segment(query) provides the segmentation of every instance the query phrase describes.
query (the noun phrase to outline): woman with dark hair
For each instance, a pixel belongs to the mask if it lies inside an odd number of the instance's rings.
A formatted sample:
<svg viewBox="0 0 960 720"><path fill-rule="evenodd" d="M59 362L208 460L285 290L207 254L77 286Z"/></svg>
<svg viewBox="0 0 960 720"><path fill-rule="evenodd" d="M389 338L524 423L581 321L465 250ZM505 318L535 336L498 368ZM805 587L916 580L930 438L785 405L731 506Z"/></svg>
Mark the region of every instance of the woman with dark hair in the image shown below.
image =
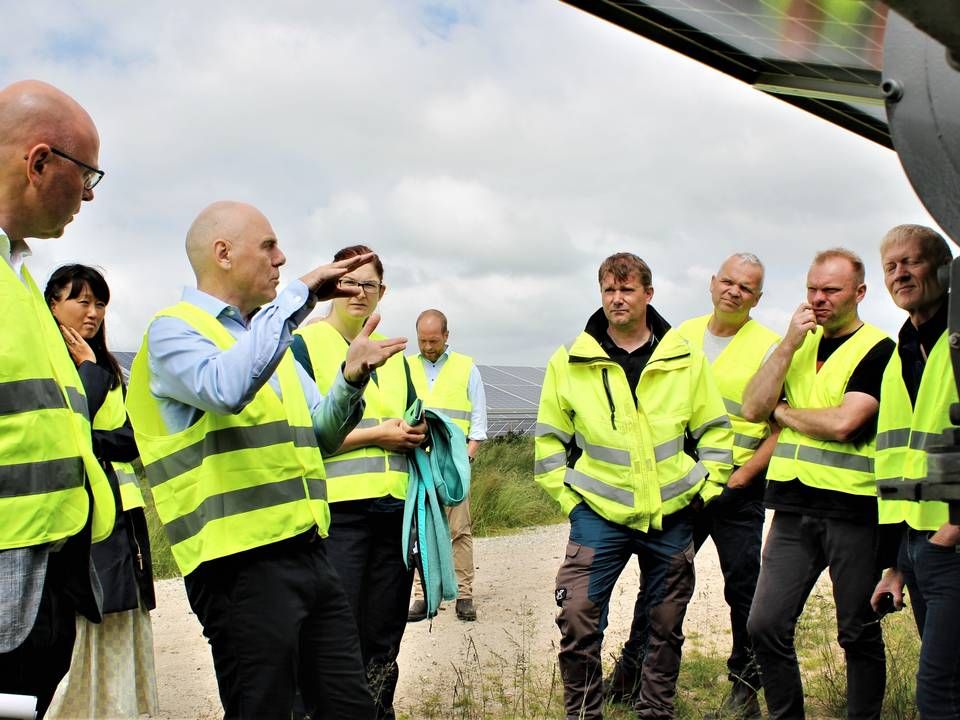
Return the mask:
<svg viewBox="0 0 960 720"><path fill-rule="evenodd" d="M144 501L132 464L139 456L124 406L124 388L120 366L107 348L104 315L111 296L106 282L98 270L81 264L58 267L47 283L44 297L60 327L70 355L78 367L91 414L94 451L110 481L117 502L116 525L107 539L92 546L91 554L103 591L103 622L95 625L78 615L76 640L69 672L61 682L48 711L46 718L104 717L117 718L138 718L142 713L157 714L158 708L150 612L155 606L149 538L143 507Z"/></svg>
<svg viewBox="0 0 960 720"><path fill-rule="evenodd" d="M406 568L402 548L402 522L408 479L406 453L424 442L426 422L411 427L403 420L405 412L416 397L403 354L398 352L372 374L364 391L365 411L360 423L348 434L335 455L323 458L331 516L328 551L352 606L360 634L362 655L380 719L394 718L393 698L399 672L396 660L405 626L414 572ZM375 254L372 260L341 277L340 287L358 289L361 294L332 299L330 312L324 319L302 328L294 335L293 353L324 393L329 391L351 343L372 316L386 291L381 260ZM368 247L360 245L344 248L333 257L340 260L372 252ZM382 338L376 331L371 337Z"/></svg>

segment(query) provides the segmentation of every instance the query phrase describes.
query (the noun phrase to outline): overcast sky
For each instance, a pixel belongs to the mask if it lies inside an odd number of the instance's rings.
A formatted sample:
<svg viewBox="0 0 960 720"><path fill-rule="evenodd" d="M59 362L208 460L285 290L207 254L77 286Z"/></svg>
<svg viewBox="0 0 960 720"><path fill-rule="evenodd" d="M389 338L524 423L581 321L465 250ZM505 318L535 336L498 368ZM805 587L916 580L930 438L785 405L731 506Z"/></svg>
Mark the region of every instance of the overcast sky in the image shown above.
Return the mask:
<svg viewBox="0 0 960 720"><path fill-rule="evenodd" d="M868 290L860 315L892 332L903 322L882 286L876 245L889 226L904 222L931 223L891 152L556 0L248 2L75 3L34 0L3 5L6 44L0 54L0 85L31 76L48 81L72 94L91 112L101 133L101 165L108 175L61 239L32 241L34 274L41 282L62 262L84 262L102 266L114 295L106 316L113 350L135 350L153 312L175 301L193 279L182 248L185 231L198 211L215 199L247 200L270 218L288 259L282 278L289 282L345 245L365 242L380 253L386 268L382 331L415 339L414 318L425 307L439 307L450 316L451 345L485 364L543 365L556 346L573 338L599 303L596 268L614 251L632 251L649 261L654 273L654 306L673 323L709 311L708 278L728 253L755 251L767 265L767 288L755 315L780 333L804 294L804 275L814 251L841 244L862 254L868 269Z"/></svg>

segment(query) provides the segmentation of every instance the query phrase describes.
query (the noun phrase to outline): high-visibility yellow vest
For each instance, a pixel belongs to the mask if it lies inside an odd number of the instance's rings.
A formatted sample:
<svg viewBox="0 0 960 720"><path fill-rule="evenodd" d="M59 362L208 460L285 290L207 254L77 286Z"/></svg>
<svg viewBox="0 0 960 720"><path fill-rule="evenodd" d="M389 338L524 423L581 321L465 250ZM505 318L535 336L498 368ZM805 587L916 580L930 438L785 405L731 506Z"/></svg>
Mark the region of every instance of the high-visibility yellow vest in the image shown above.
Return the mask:
<svg viewBox="0 0 960 720"><path fill-rule="evenodd" d="M875 444L873 436L853 442L842 442L819 440L788 428L783 428L767 471L767 480L786 481L796 479L810 487L859 495L876 495L873 461ZM817 372L817 351L823 332L820 326L808 334L793 358L785 380L786 398L791 407L810 409L837 407L842 403L847 383L859 363L873 347L888 335L875 326L866 323L835 350Z"/></svg>
<svg viewBox="0 0 960 720"><path fill-rule="evenodd" d="M133 465L127 462L113 461L111 463L118 481L121 506L124 511L145 507L145 501ZM108 392L104 402L93 421L93 429L97 430L110 431L120 428L125 424L127 418L122 388L119 384Z"/></svg>
<svg viewBox="0 0 960 720"><path fill-rule="evenodd" d="M65 347L63 337L43 297L25 266L23 270L24 285L6 262L0 261L0 300L6 320L3 325L0 365L0 550L32 546L61 540L82 531L91 510L84 479L88 477L93 498L92 531L94 541L109 536L115 522L115 502L107 479L93 452L87 402L78 372Z"/></svg>
<svg viewBox="0 0 960 720"><path fill-rule="evenodd" d="M176 562L185 576L201 563L289 538L316 526L325 537L329 526L323 465L307 402L290 352L286 352L276 371L283 401L266 382L240 414L203 413L193 425L179 432L169 432L150 388L148 335L133 362L127 396L127 408L159 518L163 522ZM155 316L179 318L225 351L237 342L215 317L193 305L182 301Z"/></svg>
<svg viewBox="0 0 960 720"><path fill-rule="evenodd" d="M328 502L382 497L388 495L402 500L406 497L408 478L406 454L388 451L376 446L367 446L325 458ZM389 419L403 418L407 405L407 382L403 356L399 352L377 369L364 390L365 407L363 416L356 428L374 427ZM317 322L298 330L308 350L315 380L321 392L327 393L338 375L348 349L349 344L332 325L326 322ZM383 335L374 332L373 339L386 339Z"/></svg>
<svg viewBox="0 0 960 720"><path fill-rule="evenodd" d="M740 328L720 354L711 364L711 371L723 398L725 408L732 424L734 433L733 450L734 465L742 466L750 459L770 433L769 424L765 422L750 422L742 417L743 395L747 385L759 369L769 351L781 339L777 334L751 318ZM683 322L676 330L695 347L703 351L705 333L712 313Z"/></svg>
<svg viewBox="0 0 960 720"><path fill-rule="evenodd" d="M426 407L442 412L463 430L465 436L469 436L471 425L471 412L473 407L468 394L469 379L474 362L471 357L455 352L448 352L447 358L430 388L423 366L422 355L411 356L408 360L413 383L418 395Z"/></svg>
<svg viewBox="0 0 960 720"><path fill-rule="evenodd" d="M927 447L943 444L942 431L952 426L949 417L950 404L958 402L946 331L943 332L927 359L914 408L902 377L902 367L899 352L894 352L885 370L881 392L875 463L877 481L906 480L921 480L927 475ZM879 522L884 523L906 522L910 527L921 531L936 530L949 520L948 503L932 501L881 500L879 502Z"/></svg>
<svg viewBox="0 0 960 720"><path fill-rule="evenodd" d="M643 531L662 528L662 517L684 508L703 488L709 472L715 491L709 495L719 494L732 466L732 430L703 354L693 348L673 329L660 341L639 377L635 401L623 368L612 360L589 333L583 332L569 348L559 348L549 362L542 390L535 440L535 478L560 504L566 513L582 500L607 520ZM699 462L684 452L684 441L687 434L698 444ZM572 467L568 466L568 448L575 446L581 454Z"/></svg>

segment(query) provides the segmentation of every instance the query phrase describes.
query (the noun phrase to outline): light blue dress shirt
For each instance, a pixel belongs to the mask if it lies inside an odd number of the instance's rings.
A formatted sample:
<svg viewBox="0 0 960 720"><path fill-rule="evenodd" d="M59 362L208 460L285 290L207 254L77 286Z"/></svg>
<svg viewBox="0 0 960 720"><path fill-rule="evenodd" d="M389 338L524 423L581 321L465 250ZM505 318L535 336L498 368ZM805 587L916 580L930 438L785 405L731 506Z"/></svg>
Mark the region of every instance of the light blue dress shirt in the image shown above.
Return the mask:
<svg viewBox="0 0 960 720"><path fill-rule="evenodd" d="M487 419L485 393L484 387L480 373L475 363L471 368L468 383L467 394L472 406L470 430L468 440L483 441L487 439ZM433 384L447 360L449 355L449 345L434 364L421 354L418 356L422 363L428 384L428 388L432 389Z"/></svg>
<svg viewBox="0 0 960 720"><path fill-rule="evenodd" d="M170 432L182 431L194 423L205 412L224 414L239 414L266 382L280 395L279 381L274 372L292 341L292 332L309 314L316 301L304 283L297 280L282 291L273 302L263 307L248 321L236 307L197 289L185 288L181 298L214 316L238 342L225 351L180 318L157 317L148 328L150 388L159 405L162 417ZM298 363L294 363L304 391L321 451L332 455L363 416L363 387L354 387L339 373L325 398Z"/></svg>

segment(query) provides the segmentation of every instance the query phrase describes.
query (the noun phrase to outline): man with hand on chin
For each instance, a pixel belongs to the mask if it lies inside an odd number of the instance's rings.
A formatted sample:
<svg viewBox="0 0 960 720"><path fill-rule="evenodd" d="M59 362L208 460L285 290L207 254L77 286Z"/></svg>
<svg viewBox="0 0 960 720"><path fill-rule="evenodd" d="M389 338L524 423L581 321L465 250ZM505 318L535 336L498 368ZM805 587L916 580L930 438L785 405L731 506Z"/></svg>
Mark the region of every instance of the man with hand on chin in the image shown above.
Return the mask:
<svg viewBox="0 0 960 720"><path fill-rule="evenodd" d="M324 542L330 520L321 452L334 452L363 415L362 391L372 370L405 347L405 339L371 340L380 316L373 316L350 346L340 372L325 398L288 351L294 330L318 301L360 292L337 286L342 275L371 260L369 253L315 268L277 294L280 267L286 262L268 219L254 207L238 202L216 202L201 212L187 233L186 250L198 287L185 289L180 303L160 312L151 323L132 368L127 403L141 456L174 556L184 576L188 597L210 643L226 718L289 718L297 684L312 718L374 718L374 707L362 665L357 627L339 579L326 554Z"/></svg>

